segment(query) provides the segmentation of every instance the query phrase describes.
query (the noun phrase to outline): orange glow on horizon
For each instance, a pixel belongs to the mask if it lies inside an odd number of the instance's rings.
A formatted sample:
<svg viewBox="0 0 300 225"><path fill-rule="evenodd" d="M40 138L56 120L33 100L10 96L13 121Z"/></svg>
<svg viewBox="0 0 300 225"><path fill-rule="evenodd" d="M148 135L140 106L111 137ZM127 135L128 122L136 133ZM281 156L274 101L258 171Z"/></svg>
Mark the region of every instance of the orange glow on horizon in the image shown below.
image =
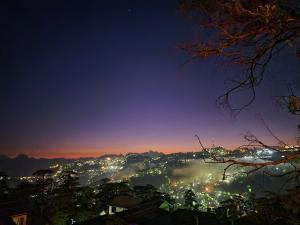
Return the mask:
<svg viewBox="0 0 300 225"><path fill-rule="evenodd" d="M96 146L98 145L82 146L70 145L58 147L40 148L34 149L10 148L6 148L9 157L15 157L19 154L25 154L30 157L39 158L47 158L51 159L56 158L62 158L73 159L80 158L99 157L103 155L115 154L117 155L122 154L124 155L128 153L141 153L146 152L151 150L168 154L180 152L194 152L201 151L201 147L199 145L197 141L191 144L185 143L176 145L172 145L168 143L162 143L157 145L151 144L138 144L133 146L124 144L123 146ZM219 142L219 143L224 143L224 145L220 145L228 149L234 149L242 143L232 144L230 143L235 141L227 139ZM211 147L214 145L210 142L206 142L204 146ZM219 146L217 142L215 146Z"/></svg>
<svg viewBox="0 0 300 225"><path fill-rule="evenodd" d="M141 153L146 152L151 150L154 151L163 152L161 153L169 154L173 153L180 152L199 151L199 148L195 147L173 146L175 147L130 147L125 147L121 148L121 147L108 148L90 151L88 150L79 150L81 149L74 151L67 151L62 149L60 150L56 149L52 151L51 150L43 151L32 151L27 154L31 157L38 158L51 158L49 159L58 158L66 158L73 159L80 158L99 157L103 155L114 154L119 155L117 154L137 153Z"/></svg>

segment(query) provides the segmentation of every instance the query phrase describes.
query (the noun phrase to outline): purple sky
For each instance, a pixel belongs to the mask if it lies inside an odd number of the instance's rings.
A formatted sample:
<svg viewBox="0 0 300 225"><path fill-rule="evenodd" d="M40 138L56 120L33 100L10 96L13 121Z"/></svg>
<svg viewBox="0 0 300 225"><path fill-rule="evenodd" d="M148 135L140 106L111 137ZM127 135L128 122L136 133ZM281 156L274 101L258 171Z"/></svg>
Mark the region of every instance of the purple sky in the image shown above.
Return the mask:
<svg viewBox="0 0 300 225"><path fill-rule="evenodd" d="M258 119L261 114L274 132L285 140L292 142L297 133L297 126L299 119L288 114L275 103L274 96L285 93L289 84L299 79L300 66L292 50L285 52L273 61L268 70L266 79L258 90L258 99L250 108L243 112L235 119L231 119L228 113L221 112L215 104L215 98L226 90L223 82L226 78L239 74L235 67L224 68L217 65L214 59L197 61L180 68L186 56L176 48L178 42L191 40L195 34L196 25L178 12L176 0L158 1L123 1L103 4L99 1L26 1L8 1L0 3L1 44L0 91L1 104L0 131L0 154L14 155L24 153L34 156L53 157L62 156L66 157L93 156L109 153L142 152L150 149L164 152L191 151L200 150L194 135L198 134L206 145L220 145L231 148L243 144L242 135L249 131L264 139L268 144L276 144Z"/></svg>

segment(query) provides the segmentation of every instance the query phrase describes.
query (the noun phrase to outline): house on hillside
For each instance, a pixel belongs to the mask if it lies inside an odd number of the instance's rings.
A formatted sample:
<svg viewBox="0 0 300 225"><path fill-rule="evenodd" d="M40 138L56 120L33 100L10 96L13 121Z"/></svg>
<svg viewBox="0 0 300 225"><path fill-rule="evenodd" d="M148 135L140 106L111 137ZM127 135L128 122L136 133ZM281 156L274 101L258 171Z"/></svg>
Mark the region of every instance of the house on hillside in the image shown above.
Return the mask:
<svg viewBox="0 0 300 225"><path fill-rule="evenodd" d="M113 199L112 200L108 206L108 208L104 210L99 214L102 215L113 215L116 213L122 212L124 211L135 207L139 204L140 204L142 200L138 198L133 197L128 195L120 195L122 196L118 196Z"/></svg>
<svg viewBox="0 0 300 225"><path fill-rule="evenodd" d="M9 201L11 202L4 202L0 203L0 225L27 225L28 223L28 212L27 208L23 203L19 202Z"/></svg>

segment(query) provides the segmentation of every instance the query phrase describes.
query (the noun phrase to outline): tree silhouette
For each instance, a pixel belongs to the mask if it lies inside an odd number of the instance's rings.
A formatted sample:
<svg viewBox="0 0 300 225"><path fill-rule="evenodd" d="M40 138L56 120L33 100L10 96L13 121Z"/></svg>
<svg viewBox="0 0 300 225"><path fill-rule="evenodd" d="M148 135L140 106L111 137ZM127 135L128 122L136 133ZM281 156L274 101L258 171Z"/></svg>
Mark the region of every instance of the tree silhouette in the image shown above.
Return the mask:
<svg viewBox="0 0 300 225"><path fill-rule="evenodd" d="M77 172L69 171L62 171L60 175L59 174L58 186L52 191L50 199L50 206L49 211L50 219L52 224L63 225L70 224L74 222L74 221L78 222L94 216L94 213L92 205L92 200L90 197L92 190L86 187L79 187L78 176Z"/></svg>
<svg viewBox="0 0 300 225"><path fill-rule="evenodd" d="M238 66L237 68L242 68L242 72L238 79L227 79L226 83L229 89L216 100L220 105L229 109L232 113L237 113L249 106L256 99L256 89L261 83L265 75L266 69L275 56L281 53L283 49L291 49L295 51L295 56L299 57L299 49L297 45L300 39L300 6L299 1L273 0L255 0L251 1L243 0L184 0L180 2L180 7L183 12L192 16L198 22L200 29L199 36L193 41L180 44L180 48L189 53L191 60L200 58L215 57L219 58L226 63L231 63ZM257 147L270 149L281 154L282 158L265 162L248 162L242 161L232 158L226 158L210 153L202 144L199 137L196 135L203 151L207 152L214 163L228 163L224 171L223 178L226 179L226 171L233 166L249 167L247 174L281 164L290 164L293 169L283 174L273 174L266 169L264 172L274 176L281 177L292 175L296 177L300 176L300 169L294 164L300 155L300 149L295 149L292 154L283 150L287 144L275 135L265 121L261 118L262 123L270 134L278 143L278 147L268 145L255 135L250 133L243 136L247 144L239 147L246 148L257 148ZM279 96L278 99L281 104L285 105L291 114L296 114L300 113L300 99L291 87L289 93L285 96ZM245 91L250 93L249 98L240 105L233 105L231 96Z"/></svg>
<svg viewBox="0 0 300 225"><path fill-rule="evenodd" d="M231 63L242 68L244 72L238 78L226 80L226 85L229 87L227 91L219 97L217 101L221 106L229 108L232 112L237 113L250 105L256 99L256 87L260 85L265 75L267 67L275 55L277 55L287 48L293 49L296 57L300 55L300 50L297 45L300 37L300 8L299 1L275 0L241 0L237 1L233 0L183 0L180 4L181 10L185 13L193 16L198 23L200 30L196 39L190 42L180 44L180 48L189 53L190 57L188 61L199 58L205 58L213 56L222 59L223 63ZM300 112L300 100L292 90L287 96L281 96L280 101L287 106L290 112L295 114ZM233 105L231 99L232 95L246 91L249 93L249 99L244 102L240 105Z"/></svg>
<svg viewBox="0 0 300 225"><path fill-rule="evenodd" d="M96 196L96 202L99 212L107 208L107 207L111 201L111 200L117 196L124 195L128 195L130 191L131 191L127 182L123 182L111 183L107 182L110 180L104 180L106 181L99 185L98 190L98 192Z"/></svg>
<svg viewBox="0 0 300 225"><path fill-rule="evenodd" d="M9 179L7 175L8 174L6 174L2 172L0 172L0 199L4 199L5 198L9 195L10 191L9 184Z"/></svg>
<svg viewBox="0 0 300 225"><path fill-rule="evenodd" d="M32 196L35 196L32 198L33 204L33 208L32 213L34 218L32 222L34 224L48 223L50 220L48 213L50 207L49 203L51 192L53 188L53 181L52 176L54 172L54 171L46 169L47 170L38 170L32 174L35 176L36 180L34 184L34 192Z"/></svg>
<svg viewBox="0 0 300 225"><path fill-rule="evenodd" d="M189 209L193 210L197 210L199 207L200 206L197 201L195 193L192 190L188 189L190 190L186 190L184 194L184 206Z"/></svg>

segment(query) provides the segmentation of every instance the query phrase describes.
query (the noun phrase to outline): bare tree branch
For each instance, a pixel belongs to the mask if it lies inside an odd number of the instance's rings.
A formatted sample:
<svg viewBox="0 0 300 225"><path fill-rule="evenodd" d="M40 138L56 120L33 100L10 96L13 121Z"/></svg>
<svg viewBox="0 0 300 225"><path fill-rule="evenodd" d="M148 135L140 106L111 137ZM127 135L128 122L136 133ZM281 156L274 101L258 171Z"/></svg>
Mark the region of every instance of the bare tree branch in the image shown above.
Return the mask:
<svg viewBox="0 0 300 225"><path fill-rule="evenodd" d="M300 39L300 9L285 4L280 0L241 0L237 1L233 0L183 0L180 5L182 12L191 14L196 18L200 26L200 37L188 43L183 43L178 46L192 57L187 62L199 58L205 58L213 56L220 58L225 62L241 66L244 70L243 78L237 79L230 79L229 86L226 92L218 97L217 102L220 106L230 109L235 114L250 106L254 101L256 97L256 89L261 83L264 77L267 67L274 56L280 53L284 48L292 46ZM247 92L249 98L240 105L235 106L232 102L232 96L242 91Z"/></svg>

